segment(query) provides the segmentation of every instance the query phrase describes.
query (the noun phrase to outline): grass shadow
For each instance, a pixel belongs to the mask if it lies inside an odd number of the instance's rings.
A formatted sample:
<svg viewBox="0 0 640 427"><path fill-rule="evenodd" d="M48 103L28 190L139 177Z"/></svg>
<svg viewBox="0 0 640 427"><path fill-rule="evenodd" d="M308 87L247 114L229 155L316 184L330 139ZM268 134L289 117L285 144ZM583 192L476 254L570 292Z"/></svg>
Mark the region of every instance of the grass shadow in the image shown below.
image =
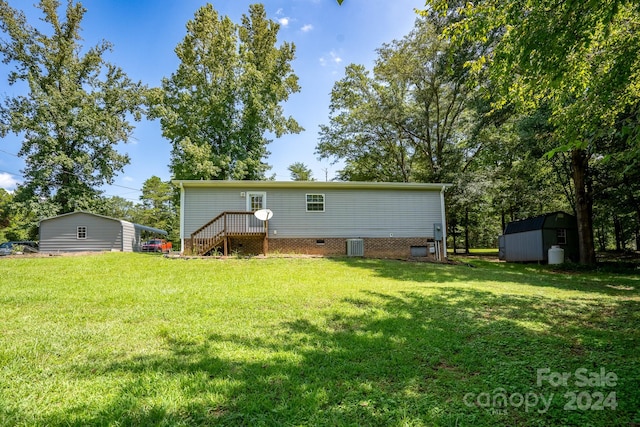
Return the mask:
<svg viewBox="0 0 640 427"><path fill-rule="evenodd" d="M125 378L109 403L89 417L80 417L84 410L81 405L75 413L61 412L44 421L49 425L353 425L430 425L457 426L524 425L627 426L638 418L640 365L636 349L640 346L637 303L633 301L605 304L601 309L590 304L578 306L532 297L503 295L446 286L433 293L412 292L390 293L366 291L325 309L321 316L305 316L280 322L272 330L245 336L215 332L196 336L171 328L160 334L166 348L162 353L112 362L95 372L95 366L76 366L78 376L120 376ZM596 373L603 367L620 378L615 387L593 387L579 390L617 392L617 410L589 411L565 411L567 398L562 395L573 388L537 384L537 369L574 373L580 367ZM552 399L546 410L541 402L527 408L517 400L499 400L496 396L527 396L529 392ZM168 404L167 393L177 394L173 404ZM485 394L491 397L489 405L478 397Z"/></svg>
<svg viewBox="0 0 640 427"><path fill-rule="evenodd" d="M543 288L555 288L561 290L576 290L587 293L602 294L615 297L640 297L640 275L634 270L624 269L620 270L610 269L599 271L576 269L566 269L543 265L496 262L477 259L463 259L468 262L454 264L442 264L411 262L396 260L338 257L330 260L344 265L373 272L375 276L389 279L422 283L442 284L459 282L464 283L515 283Z"/></svg>

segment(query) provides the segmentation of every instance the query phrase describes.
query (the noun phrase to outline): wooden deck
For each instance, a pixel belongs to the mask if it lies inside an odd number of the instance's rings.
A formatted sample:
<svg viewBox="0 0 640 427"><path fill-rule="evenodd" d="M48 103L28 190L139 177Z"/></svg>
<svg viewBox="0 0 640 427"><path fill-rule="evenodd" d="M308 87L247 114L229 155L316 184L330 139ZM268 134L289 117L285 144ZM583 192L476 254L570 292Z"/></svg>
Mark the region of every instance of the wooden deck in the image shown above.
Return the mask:
<svg viewBox="0 0 640 427"><path fill-rule="evenodd" d="M263 251L266 255L268 248L267 243L268 221L263 221L259 220L255 217L253 212L239 211L234 212L224 212L220 214L191 234L191 250L198 255L205 255L217 249L222 249L222 253L226 256L229 251L229 239L232 237L254 237L263 241Z"/></svg>

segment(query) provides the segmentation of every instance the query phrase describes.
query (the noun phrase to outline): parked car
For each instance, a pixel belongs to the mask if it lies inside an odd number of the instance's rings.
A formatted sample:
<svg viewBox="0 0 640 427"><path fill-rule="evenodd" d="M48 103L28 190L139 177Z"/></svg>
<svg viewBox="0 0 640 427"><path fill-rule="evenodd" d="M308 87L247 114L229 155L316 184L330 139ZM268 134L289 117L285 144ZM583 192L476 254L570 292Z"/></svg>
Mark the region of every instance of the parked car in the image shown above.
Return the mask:
<svg viewBox="0 0 640 427"><path fill-rule="evenodd" d="M20 253L33 253L38 252L38 243L34 241L11 241L0 244L0 256L15 254Z"/></svg>
<svg viewBox="0 0 640 427"><path fill-rule="evenodd" d="M142 248L141 248L143 252L156 252L167 253L172 250L172 243L167 241L163 239L152 239L142 244Z"/></svg>

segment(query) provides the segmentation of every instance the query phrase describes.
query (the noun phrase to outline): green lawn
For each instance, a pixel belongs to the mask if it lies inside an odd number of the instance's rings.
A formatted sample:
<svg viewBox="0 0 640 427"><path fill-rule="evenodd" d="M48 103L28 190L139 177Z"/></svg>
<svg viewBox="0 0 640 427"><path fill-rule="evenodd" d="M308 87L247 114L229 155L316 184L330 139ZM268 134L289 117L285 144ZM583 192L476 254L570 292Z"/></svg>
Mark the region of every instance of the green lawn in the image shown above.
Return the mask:
<svg viewBox="0 0 640 427"><path fill-rule="evenodd" d="M630 426L640 422L640 273L557 272L544 267L471 260L469 265L441 265L384 260L297 258L183 260L150 255L109 253L91 256L0 259L0 425L59 426L113 425L329 425L466 426L521 425Z"/></svg>

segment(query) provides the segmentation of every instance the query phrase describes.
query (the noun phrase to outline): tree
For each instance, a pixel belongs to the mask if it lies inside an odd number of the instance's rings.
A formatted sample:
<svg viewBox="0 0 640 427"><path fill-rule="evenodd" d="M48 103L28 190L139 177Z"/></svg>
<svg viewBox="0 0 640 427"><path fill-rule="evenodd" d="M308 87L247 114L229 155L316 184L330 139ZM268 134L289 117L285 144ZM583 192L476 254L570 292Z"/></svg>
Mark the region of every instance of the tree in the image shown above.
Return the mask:
<svg viewBox="0 0 640 427"><path fill-rule="evenodd" d="M138 207L136 214L135 221L142 224L165 230L169 233L168 238L173 241L179 240L179 212L176 210L179 202L179 190L168 181L162 181L158 176L152 176L143 183L142 192L140 199L141 203Z"/></svg>
<svg viewBox="0 0 640 427"><path fill-rule="evenodd" d="M314 181L313 174L311 170L308 166L301 162L296 162L287 167L291 174L291 179L294 181Z"/></svg>
<svg viewBox="0 0 640 427"><path fill-rule="evenodd" d="M142 192L140 199L142 203L140 215L138 221L144 224L152 225L154 227L166 230L171 233L174 229L178 229L176 221L178 217L178 213L174 207L174 188L170 182L165 182L155 175L143 182Z"/></svg>
<svg viewBox="0 0 640 427"><path fill-rule="evenodd" d="M5 235L5 230L11 225L10 208L11 203L13 198L11 193L7 192L4 188L0 188L0 241L6 240Z"/></svg>
<svg viewBox="0 0 640 427"><path fill-rule="evenodd" d="M472 63L472 69L488 68L492 82L501 96L494 105L497 110L510 103L522 112L531 111L544 104L550 108L549 119L557 145L550 150L550 154L564 151L569 153L580 242L580 262L587 264L595 263L592 217L593 198L590 166L592 158L609 153L598 152L598 146L620 127L624 128L625 140L636 152L640 150L639 106L637 102L640 83L640 16L638 3L630 0L616 0L608 2L589 2L554 0L549 1L515 2L507 0L482 0L474 2L439 0L428 0L429 10L439 10L445 15L458 14L458 19L450 21L445 34L461 42L492 40L492 49Z"/></svg>
<svg viewBox="0 0 640 427"><path fill-rule="evenodd" d="M378 50L379 57L375 64L372 75L361 65L351 65L346 68L344 78L335 84L331 94L330 124L321 126L320 141L315 151L322 158L344 159L346 167L338 173L341 179L351 180L439 182L452 180L464 157L465 145L464 128L465 112L474 86L468 78L470 73L462 66L475 53L467 48L451 49L449 41L439 37L440 21L429 19L417 20L414 30L402 40L387 44Z"/></svg>
<svg viewBox="0 0 640 427"><path fill-rule="evenodd" d="M171 170L176 179L263 179L269 167L264 161L268 154L266 132L272 132L278 137L287 133L299 133L302 129L293 118L283 116L280 103L287 100L289 95L299 91L298 80L290 64L295 54L295 45L286 42L276 49L278 24L266 18L264 7L260 4L250 5L248 16L243 14L241 26L236 25L227 17L220 17L210 3L197 10L193 20L187 22L187 34L175 51L181 62L176 72L162 82L164 93L161 105L158 109L164 136L172 142Z"/></svg>
<svg viewBox="0 0 640 427"><path fill-rule="evenodd" d="M39 4L49 28L42 31L29 25L23 13L11 8L5 0L0 0L0 28L6 37L0 43L0 51L6 64L15 64L15 69L9 73L8 80L11 85L24 80L28 85L28 93L6 98L0 107L0 136L12 132L23 136L23 143L19 155L25 158L24 185L20 192L22 199L40 202L46 200L54 205L57 214L90 207L98 194L100 185L112 183L114 177L129 161L128 155L119 153L115 148L118 143L128 141L133 129L129 119L140 120L146 87L141 84L132 82L121 69L105 61L102 56L112 48L106 40L85 51L80 43L80 26L85 10L80 3L67 2L65 22L58 18L59 0L41 0Z"/></svg>
<svg viewBox="0 0 640 427"><path fill-rule="evenodd" d="M117 196L112 196L101 199L94 207L93 212L110 217L124 220L132 222L136 222L138 218L140 209L133 201Z"/></svg>

